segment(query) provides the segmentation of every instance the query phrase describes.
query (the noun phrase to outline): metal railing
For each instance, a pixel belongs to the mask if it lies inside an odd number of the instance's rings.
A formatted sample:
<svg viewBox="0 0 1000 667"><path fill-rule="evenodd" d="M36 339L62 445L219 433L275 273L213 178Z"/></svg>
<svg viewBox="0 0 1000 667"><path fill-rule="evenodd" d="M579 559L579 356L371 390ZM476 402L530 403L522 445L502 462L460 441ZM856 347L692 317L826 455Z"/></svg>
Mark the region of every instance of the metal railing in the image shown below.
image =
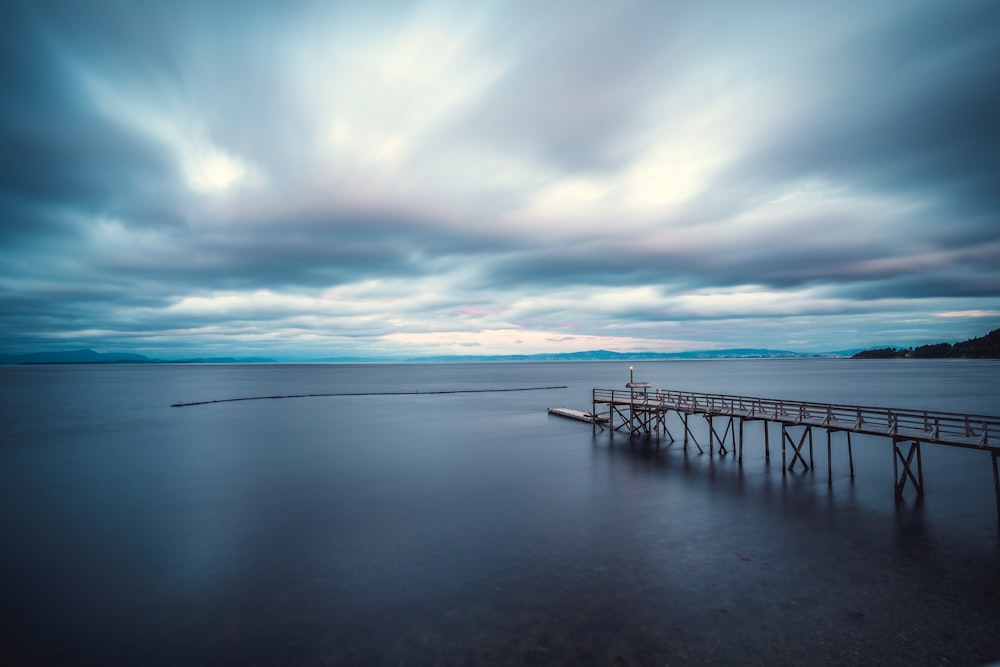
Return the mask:
<svg viewBox="0 0 1000 667"><path fill-rule="evenodd" d="M1000 417L938 411L861 406L670 390L635 390L593 389L593 403L630 407L641 410L662 410L763 420L841 430L978 449L1000 449Z"/></svg>

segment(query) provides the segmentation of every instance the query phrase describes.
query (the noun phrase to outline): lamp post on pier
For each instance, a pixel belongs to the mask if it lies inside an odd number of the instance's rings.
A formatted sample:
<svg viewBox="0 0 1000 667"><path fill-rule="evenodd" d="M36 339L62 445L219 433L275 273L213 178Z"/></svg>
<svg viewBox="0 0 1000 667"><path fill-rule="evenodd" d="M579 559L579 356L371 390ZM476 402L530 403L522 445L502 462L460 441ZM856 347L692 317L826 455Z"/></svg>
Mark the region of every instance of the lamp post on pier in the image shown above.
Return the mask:
<svg viewBox="0 0 1000 667"><path fill-rule="evenodd" d="M642 433L649 436L650 430L650 422L647 403L647 392L649 387L651 387L651 383L647 382L634 380L634 366L629 366L630 378L626 386L630 391L629 400L629 413L630 431L633 436ZM644 407L636 411L636 402L638 399Z"/></svg>

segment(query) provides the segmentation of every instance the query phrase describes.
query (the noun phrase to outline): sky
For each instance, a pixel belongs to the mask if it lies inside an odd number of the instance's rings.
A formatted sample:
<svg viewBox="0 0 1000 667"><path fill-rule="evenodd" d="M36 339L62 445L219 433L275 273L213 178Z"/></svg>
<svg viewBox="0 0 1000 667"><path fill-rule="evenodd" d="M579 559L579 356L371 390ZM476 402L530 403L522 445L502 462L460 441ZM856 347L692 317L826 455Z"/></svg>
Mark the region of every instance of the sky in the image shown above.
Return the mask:
<svg viewBox="0 0 1000 667"><path fill-rule="evenodd" d="M83 348L170 357L234 355L306 360L341 356L474 355L610 350L666 352L754 347L809 352L961 341L1000 327L1000 11L996 0L678 2L519 0L383 2L6 1L0 16L0 352L19 353Z"/></svg>

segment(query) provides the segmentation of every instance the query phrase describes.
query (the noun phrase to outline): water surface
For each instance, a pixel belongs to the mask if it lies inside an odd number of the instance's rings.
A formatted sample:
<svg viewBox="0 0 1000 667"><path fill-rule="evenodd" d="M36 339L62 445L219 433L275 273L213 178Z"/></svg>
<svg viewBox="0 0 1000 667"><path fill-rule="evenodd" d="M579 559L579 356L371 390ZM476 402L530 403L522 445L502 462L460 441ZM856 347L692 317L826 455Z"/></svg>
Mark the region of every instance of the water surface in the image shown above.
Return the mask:
<svg viewBox="0 0 1000 667"><path fill-rule="evenodd" d="M592 387L622 387L629 373L625 363L63 366L0 367L0 657L19 664L519 665L524 664L838 664L977 665L1000 659L1000 545L989 455L924 445L925 502L893 503L891 444L877 438L854 438L856 478L851 481L842 440L835 440L832 484L827 483L825 438L817 438L816 471L781 474L780 455L765 464L760 424L747 425L744 463L661 442L591 432L590 426L547 416L546 407L589 408ZM827 360L637 362L637 376L663 388L884 406L1000 414L1000 364L991 361ZM309 398L170 408L171 403L258 395L503 388L567 385L550 391Z"/></svg>

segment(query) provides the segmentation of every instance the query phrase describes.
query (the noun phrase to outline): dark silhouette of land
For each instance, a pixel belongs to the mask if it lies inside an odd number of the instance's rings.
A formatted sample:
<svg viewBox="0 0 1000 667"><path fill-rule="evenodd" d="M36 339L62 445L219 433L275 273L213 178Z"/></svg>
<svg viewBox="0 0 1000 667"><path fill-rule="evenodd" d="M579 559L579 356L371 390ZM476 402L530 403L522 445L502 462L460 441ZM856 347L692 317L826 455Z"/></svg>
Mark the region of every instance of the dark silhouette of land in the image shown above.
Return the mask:
<svg viewBox="0 0 1000 667"><path fill-rule="evenodd" d="M942 343L931 344L908 348L895 348L891 347L867 350L854 354L851 358L866 359L909 358L931 359L936 358L1000 358L1000 329L996 329L981 337L968 340L954 344Z"/></svg>

